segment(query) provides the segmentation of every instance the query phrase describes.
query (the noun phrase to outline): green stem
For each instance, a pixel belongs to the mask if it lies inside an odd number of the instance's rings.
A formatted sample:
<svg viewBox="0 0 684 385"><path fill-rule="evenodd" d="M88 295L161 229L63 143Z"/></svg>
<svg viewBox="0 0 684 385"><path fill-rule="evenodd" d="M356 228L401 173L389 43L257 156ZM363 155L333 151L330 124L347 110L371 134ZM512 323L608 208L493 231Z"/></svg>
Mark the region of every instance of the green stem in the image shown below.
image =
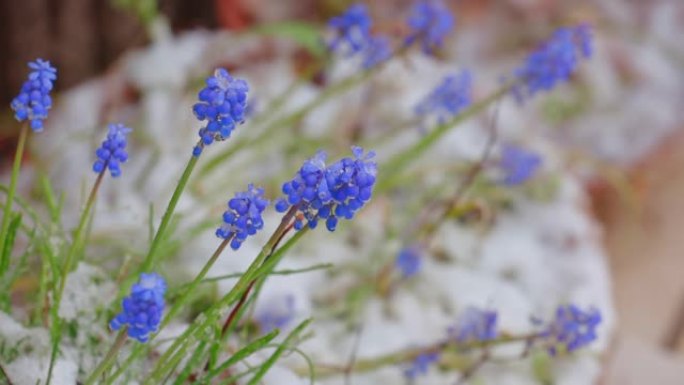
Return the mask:
<svg viewBox="0 0 684 385"><path fill-rule="evenodd" d="M383 175L379 180L375 189L376 193L387 191L394 187L397 183L401 172L417 158L421 155L448 132L452 128L466 120L480 113L491 104L510 91L511 84L503 87L467 109L446 123L439 125L410 147L396 154L381 166L385 172L378 174Z"/></svg>
<svg viewBox="0 0 684 385"><path fill-rule="evenodd" d="M6 201L3 213L2 226L0 230L0 260L0 277L4 276L5 272L9 269L11 250L6 253L4 251L4 247L10 223L12 205L16 191L17 184L19 175L25 146L28 135L29 128L28 124L23 124L20 130L20 132L12 169L10 183Z"/></svg>
<svg viewBox="0 0 684 385"><path fill-rule="evenodd" d="M74 263L74 259L79 248L83 241L84 231L97 196L97 193L102 182L106 170L106 169L99 173L87 199L85 207L80 217L78 225L74 233L72 243L69 249L63 265L58 288L54 295L54 302L51 309L52 317L53 342L47 380L46 385L50 384L60 342L61 338L61 320L59 316L59 309L68 275Z"/></svg>
<svg viewBox="0 0 684 385"><path fill-rule="evenodd" d="M124 327L118 334L114 343L104 358L97 367L86 380L84 384L87 385L91 385L95 383L99 377L100 377L112 366L116 359L118 353L123 346L127 339L127 329Z"/></svg>
<svg viewBox="0 0 684 385"><path fill-rule="evenodd" d="M199 158L195 156L191 156L179 181L175 189L166 209L148 252L140 267L139 272L146 272L154 267L156 253L162 242L162 240L169 225L177 204L186 186Z"/></svg>

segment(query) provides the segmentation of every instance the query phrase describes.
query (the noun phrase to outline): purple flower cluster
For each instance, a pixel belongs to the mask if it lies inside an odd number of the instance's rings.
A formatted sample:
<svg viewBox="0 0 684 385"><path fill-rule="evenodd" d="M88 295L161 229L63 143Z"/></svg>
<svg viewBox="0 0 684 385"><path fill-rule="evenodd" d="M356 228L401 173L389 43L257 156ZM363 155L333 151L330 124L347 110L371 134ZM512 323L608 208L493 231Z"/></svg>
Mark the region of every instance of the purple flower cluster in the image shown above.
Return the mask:
<svg viewBox="0 0 684 385"><path fill-rule="evenodd" d="M330 19L328 26L333 32L334 36L328 45L331 51L336 51L341 50L347 52L349 55L357 53L365 49L371 37L370 33L372 22L365 5L361 4L354 4L347 9L343 14Z"/></svg>
<svg viewBox="0 0 684 385"><path fill-rule="evenodd" d="M149 338L150 333L157 331L159 326L165 305L164 295L167 287L164 278L158 274L154 273L147 274L143 273L137 283L132 286L130 296L123 298L123 311L117 315L110 322L110 327L114 330L118 330L123 327L127 327L127 333L129 337L136 339L142 343L146 342Z"/></svg>
<svg viewBox="0 0 684 385"><path fill-rule="evenodd" d="M407 23L411 31L405 40L405 44L409 45L419 41L423 51L427 54L432 54L434 50L442 47L445 36L454 28L454 17L441 0L427 0L425 1L420 1L415 4L409 17Z"/></svg>
<svg viewBox="0 0 684 385"><path fill-rule="evenodd" d="M416 275L421 270L422 264L421 250L416 244L411 246L405 247L400 251L395 260L395 265L396 267L404 278L409 278Z"/></svg>
<svg viewBox="0 0 684 385"><path fill-rule="evenodd" d="M228 200L228 208L223 215L223 225L216 230L216 236L225 239L232 237L230 246L235 250L239 249L241 245L247 237L255 234L262 229L264 224L262 216L262 213L268 205L269 201L263 197L264 193L263 188L256 188L250 183L247 191L236 193L234 198Z"/></svg>
<svg viewBox="0 0 684 385"><path fill-rule="evenodd" d="M542 338L548 343L548 350L551 355L557 354L558 347L562 347L568 352L572 352L587 345L595 340L597 337L596 329L602 320L601 314L597 309L591 308L586 311L582 311L578 306L571 304L557 307L554 320L549 323L539 335Z"/></svg>
<svg viewBox="0 0 684 385"><path fill-rule="evenodd" d="M474 307L468 307L461 315L456 325L449 330L450 337L458 343L476 342L488 341L496 338L498 334L497 327L497 311L482 310Z"/></svg>
<svg viewBox="0 0 684 385"><path fill-rule="evenodd" d="M275 329L283 329L294 319L296 311L295 310L295 299L293 295L287 295L283 298L279 298L280 301L267 309L258 313L255 317L257 323L258 323L260 331L265 334Z"/></svg>
<svg viewBox="0 0 684 385"><path fill-rule="evenodd" d="M410 364L404 371L404 376L409 380L415 380L418 376L426 374L430 366L435 363L439 361L440 357L439 352L426 352L418 355Z"/></svg>
<svg viewBox="0 0 684 385"><path fill-rule="evenodd" d="M460 74L447 76L443 80L436 88L415 107L416 114L423 117L432 116L436 116L438 123L443 124L449 119L454 117L462 110L471 104L471 99L472 77L469 71L462 71Z"/></svg>
<svg viewBox="0 0 684 385"><path fill-rule="evenodd" d="M249 87L246 81L233 78L224 68L218 68L213 75L206 79L206 87L201 90L198 95L199 102L193 106L193 111L198 120L208 122L198 131L202 142L193 149L193 156L199 156L204 146L209 145L216 141L221 141L227 139L238 124L244 122L244 118L247 107L247 94Z"/></svg>
<svg viewBox="0 0 684 385"><path fill-rule="evenodd" d="M502 184L509 186L515 186L523 183L532 177L540 166L542 161L541 157L537 154L525 150L517 146L507 144L503 148L499 165L504 173Z"/></svg>
<svg viewBox="0 0 684 385"><path fill-rule="evenodd" d="M369 69L385 61L391 57L392 51L389 38L385 36L373 36L371 32L372 20L365 5L361 4L354 4L347 9L344 13L331 19L328 24L333 33L333 39L327 44L331 52L338 52L347 56L362 55L362 68Z"/></svg>
<svg viewBox="0 0 684 385"><path fill-rule="evenodd" d="M303 217L310 228L316 228L319 219L325 219L328 231L334 231L340 218L351 219L354 215L371 197L376 178L377 168L372 151L364 155L363 149L359 147L352 147L354 158L344 158L327 167L325 161L327 156L325 152L320 151L312 158L305 162L292 180L283 184L282 191L286 196L277 200L276 209L280 212L284 212L294 205L298 213L302 213L295 218L295 228L300 230L303 226Z"/></svg>
<svg viewBox="0 0 684 385"><path fill-rule="evenodd" d="M57 72L55 68L51 66L49 61L45 61L41 59L37 59L36 61L27 63L31 71L27 79L23 84L19 93L12 101L10 105L15 112L15 118L21 122L26 120L30 120L30 126L34 132L39 132L43 130L43 121L48 117L48 112L52 106L52 100L50 96L50 92L57 77Z"/></svg>
<svg viewBox="0 0 684 385"><path fill-rule="evenodd" d="M96 151L97 159L93 165L93 171L99 174L105 171L108 168L112 177L117 177L121 175L120 164L126 162L128 158L128 154L126 150L127 140L126 135L133 130L121 124L110 124L108 133L106 138L101 145Z"/></svg>
<svg viewBox="0 0 684 385"><path fill-rule="evenodd" d="M514 94L518 100L523 100L532 96L538 92L551 90L558 84L569 80L570 76L576 71L580 59L590 57L592 53L591 40L591 30L588 25L584 24L574 27L566 27L558 29L551 38L528 56L524 64L513 72L517 82L513 89Z"/></svg>

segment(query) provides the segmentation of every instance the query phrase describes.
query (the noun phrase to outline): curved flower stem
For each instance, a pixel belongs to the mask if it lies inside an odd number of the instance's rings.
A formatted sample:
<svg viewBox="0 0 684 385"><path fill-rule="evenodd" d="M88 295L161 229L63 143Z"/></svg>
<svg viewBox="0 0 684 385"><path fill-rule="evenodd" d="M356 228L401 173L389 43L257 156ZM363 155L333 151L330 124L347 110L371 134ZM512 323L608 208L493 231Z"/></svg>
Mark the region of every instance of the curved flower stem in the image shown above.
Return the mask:
<svg viewBox="0 0 684 385"><path fill-rule="evenodd" d="M83 242L84 233L100 187L105 173L107 169L106 163L103 171L99 173L87 199L83 212L81 214L78 225L74 233L72 243L67 253L63 266L57 289L54 293L54 301L51 307L52 328L52 348L46 385L51 384L51 378L59 347L61 340L61 331L62 323L59 314L59 309L68 275L73 265L78 251Z"/></svg>
<svg viewBox="0 0 684 385"><path fill-rule="evenodd" d="M24 123L21 127L13 164L7 196L3 212L2 224L0 230L0 277L3 277L5 273L9 268L10 263L11 249L5 250L5 244L10 223L12 204L14 200L21 164L29 130L28 124Z"/></svg>
<svg viewBox="0 0 684 385"><path fill-rule="evenodd" d="M183 293L174 303L164 318L160 326L158 331L161 331L175 316L185 304L190 296L194 292L223 251L229 244L233 237L232 236L223 240L198 274L189 285L184 288Z"/></svg>
<svg viewBox="0 0 684 385"><path fill-rule="evenodd" d="M139 269L139 272L145 272L153 268L156 261L155 262L156 253L162 242L163 238L170 223L177 204L187 184L199 158L199 157L193 156L192 154L181 176L169 202L160 224L156 232L148 252ZM123 287L129 285L121 285Z"/></svg>
<svg viewBox="0 0 684 385"><path fill-rule="evenodd" d="M384 192L393 188L400 179L399 177L401 172L441 138L453 127L480 113L491 104L509 92L513 85L509 84L504 86L477 103L476 103L449 121L438 126L410 147L396 154L381 166L384 170L383 177L379 179L376 188L376 192Z"/></svg>
<svg viewBox="0 0 684 385"><path fill-rule="evenodd" d="M90 375L85 381L84 385L91 385L95 383L99 377L101 377L114 363L116 358L119 351L123 346L127 339L127 328L123 327L119 332L114 343L103 359L94 371Z"/></svg>

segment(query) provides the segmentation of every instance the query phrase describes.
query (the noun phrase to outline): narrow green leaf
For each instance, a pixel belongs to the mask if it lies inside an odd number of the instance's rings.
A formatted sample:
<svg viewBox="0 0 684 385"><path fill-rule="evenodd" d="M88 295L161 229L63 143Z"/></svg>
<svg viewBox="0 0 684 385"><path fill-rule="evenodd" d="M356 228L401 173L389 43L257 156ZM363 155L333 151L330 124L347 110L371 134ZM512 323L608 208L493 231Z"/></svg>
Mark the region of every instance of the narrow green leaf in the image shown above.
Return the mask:
<svg viewBox="0 0 684 385"><path fill-rule="evenodd" d="M325 53L325 47L321 36L319 27L309 23L298 21L284 21L260 25L251 30L252 32L263 35L273 36L291 39L305 48L314 55L320 57Z"/></svg>
<svg viewBox="0 0 684 385"><path fill-rule="evenodd" d="M248 385L256 385L265 375L280 357L288 347L293 340L311 323L312 319L307 319L298 325L286 338L283 342L267 360L261 365L259 369L255 375L248 383Z"/></svg>
<svg viewBox="0 0 684 385"><path fill-rule="evenodd" d="M4 244L2 250L2 258L0 258L1 261L5 261L5 265L0 267L0 271L4 272L8 270L10 262L11 254L13 248L17 233L18 232L22 222L22 215L19 213L12 213L12 218L11 218Z"/></svg>

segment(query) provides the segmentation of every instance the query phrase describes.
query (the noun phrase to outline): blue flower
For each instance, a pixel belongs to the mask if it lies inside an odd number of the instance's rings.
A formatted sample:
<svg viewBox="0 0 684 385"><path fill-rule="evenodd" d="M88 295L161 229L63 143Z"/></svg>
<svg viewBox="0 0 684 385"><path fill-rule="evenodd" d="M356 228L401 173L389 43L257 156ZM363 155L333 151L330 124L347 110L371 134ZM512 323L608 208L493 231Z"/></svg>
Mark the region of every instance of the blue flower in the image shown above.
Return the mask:
<svg viewBox="0 0 684 385"><path fill-rule="evenodd" d="M120 164L126 162L128 158L126 150L127 140L125 136L133 130L121 124L110 124L108 133L106 138L101 145L96 151L97 159L93 165L93 171L99 174L103 172L108 168L112 177L117 177L121 175Z"/></svg>
<svg viewBox="0 0 684 385"><path fill-rule="evenodd" d="M264 224L262 216L262 213L268 205L269 201L263 197L264 192L264 188L255 188L252 184L248 184L248 191L236 193L234 198L228 200L228 208L223 215L223 225L216 230L216 235L221 238L226 239L232 237L231 244L231 248L237 250L246 239L247 237L255 234L262 229Z"/></svg>
<svg viewBox="0 0 684 385"><path fill-rule="evenodd" d="M364 50L370 41L370 32L372 21L368 13L366 6L362 4L356 4L349 7L346 12L341 15L332 18L328 24L329 28L333 30L334 35L333 39L329 42L329 49L332 51L344 50L349 56Z"/></svg>
<svg viewBox="0 0 684 385"><path fill-rule="evenodd" d="M567 352L572 352L593 342L597 337L596 329L602 320L601 314L597 309L591 308L584 312L574 304L559 306L556 311L555 318L550 324L546 326L544 331L539 334L549 345L548 350L551 355L555 355L559 346L564 347Z"/></svg>
<svg viewBox="0 0 684 385"><path fill-rule="evenodd" d="M36 60L27 64L32 71L22 86L20 92L12 101L10 105L15 112L15 118L21 122L29 119L33 132L39 132L43 130L43 121L48 117L48 112L52 106L52 100L50 96L50 92L57 77L57 72L55 68L51 66L49 61L45 61L41 59Z"/></svg>
<svg viewBox="0 0 684 385"><path fill-rule="evenodd" d="M395 265L403 277L409 278L417 274L421 270L422 264L422 258L420 253L421 251L419 247L415 245L405 247L401 250L397 256L395 261Z"/></svg>
<svg viewBox="0 0 684 385"><path fill-rule="evenodd" d="M271 307L264 311L257 313L255 318L261 332L265 334L275 329L283 329L295 318L295 298L291 295L286 295L283 299L282 303L279 303Z"/></svg>
<svg viewBox="0 0 684 385"><path fill-rule="evenodd" d="M376 178L377 166L373 159L375 154L371 151L364 155L363 149L359 147L351 147L355 158L345 158L327 167L325 166L326 152L320 151L312 158L306 161L292 180L283 184L282 191L287 197L277 200L276 209L280 212L286 211L291 207L295 205L299 214L295 218L295 229L300 230L303 226L304 218L310 228L316 228L319 219L326 219L326 226L329 231L334 231L340 218L351 219L354 215L371 197Z"/></svg>
<svg viewBox="0 0 684 385"><path fill-rule="evenodd" d="M488 341L496 338L498 334L497 327L497 311L482 310L474 307L468 307L461 315L455 327L450 328L449 333L452 339L459 343L466 343L475 341L480 342Z"/></svg>
<svg viewBox="0 0 684 385"><path fill-rule="evenodd" d="M369 69L388 60L392 55L392 51L390 39L385 36L374 36L368 40L368 43L366 47L363 51L363 62L362 64L365 69Z"/></svg>
<svg viewBox="0 0 684 385"><path fill-rule="evenodd" d="M123 298L123 311L117 315L110 322L110 327L114 330L118 330L127 325L127 332L129 337L136 339L142 343L146 342L149 338L150 333L157 331L160 323L165 305L164 296L167 287L164 278L158 274L154 273L142 273L138 282L132 286L130 296Z"/></svg>
<svg viewBox="0 0 684 385"><path fill-rule="evenodd" d="M193 155L197 157L201 154L203 147L211 144L215 141L221 141L228 138L237 125L244 122L249 87L246 81L233 78L224 68L218 68L213 75L206 80L206 87L201 90L198 95L199 102L193 106L193 111L198 120L207 121L206 125L199 130L201 141L193 150Z"/></svg>
<svg viewBox="0 0 684 385"><path fill-rule="evenodd" d="M449 119L454 117L462 110L471 104L471 99L472 77L469 71L462 71L460 74L447 76L443 80L434 90L415 107L416 114L423 117L435 115L440 125Z"/></svg>
<svg viewBox="0 0 684 385"><path fill-rule="evenodd" d="M405 44L410 45L419 40L424 53L431 54L437 48L442 48L444 37L454 28L454 19L448 8L440 0L429 0L427 1L420 1L415 4L409 17L407 23L411 31L405 40Z"/></svg>
<svg viewBox="0 0 684 385"><path fill-rule="evenodd" d="M584 24L576 27L566 27L558 29L551 38L528 56L524 64L513 72L517 82L513 88L513 93L519 101L532 96L538 92L550 90L560 83L568 81L570 77L576 70L580 59L590 57L592 53L591 40L591 32L588 25Z"/></svg>
<svg viewBox="0 0 684 385"><path fill-rule="evenodd" d="M502 183L508 186L512 186L522 184L533 176L541 164L542 159L539 155L525 150L519 147L512 145L505 145L502 151L502 155L499 164L504 172L504 177Z"/></svg>
<svg viewBox="0 0 684 385"><path fill-rule="evenodd" d="M415 357L414 359L406 369L404 369L404 375L407 379L411 380L415 380L418 376L426 374L430 366L431 365L439 361L440 357L439 352L424 352Z"/></svg>

